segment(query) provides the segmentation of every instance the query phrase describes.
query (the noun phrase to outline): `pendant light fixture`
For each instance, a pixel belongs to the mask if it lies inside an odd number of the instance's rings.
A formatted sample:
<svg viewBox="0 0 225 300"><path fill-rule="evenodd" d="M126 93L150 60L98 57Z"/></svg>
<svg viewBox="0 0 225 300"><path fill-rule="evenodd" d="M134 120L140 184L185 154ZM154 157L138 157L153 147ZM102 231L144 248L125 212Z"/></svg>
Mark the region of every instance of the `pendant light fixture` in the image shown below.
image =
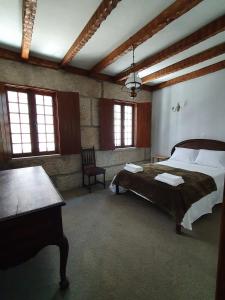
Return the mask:
<svg viewBox="0 0 225 300"><path fill-rule="evenodd" d="M137 95L138 92L140 91L142 83L141 79L138 74L139 73L133 72L131 73L130 73L125 83L125 86L128 90L128 94L129 92L130 97L134 99ZM131 71L135 64L134 61L134 45L132 51L133 57L133 61L130 67Z"/></svg>

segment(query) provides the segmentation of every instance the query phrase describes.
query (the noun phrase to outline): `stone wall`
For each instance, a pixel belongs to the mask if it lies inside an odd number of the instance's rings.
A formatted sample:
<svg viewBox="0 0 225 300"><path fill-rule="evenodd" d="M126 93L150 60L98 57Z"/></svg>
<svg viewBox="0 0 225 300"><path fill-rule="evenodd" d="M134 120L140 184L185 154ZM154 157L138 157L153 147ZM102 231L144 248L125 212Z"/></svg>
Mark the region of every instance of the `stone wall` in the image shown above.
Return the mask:
<svg viewBox="0 0 225 300"><path fill-rule="evenodd" d="M97 164L106 168L106 177L108 180L112 179L116 172L120 170L126 162L142 162L150 159L150 148L139 148L117 149L113 151L99 151L99 126L98 103L100 97L124 100L130 100L129 96L123 91L119 85L99 81L82 76L70 74L63 71L59 71L6 60L0 59L0 82L33 86L65 91L75 91L80 93L80 111L81 133L81 139L82 147L90 147L94 145L96 150L96 156ZM80 155L68 155L64 156L58 155L46 156L18 159L13 159L12 164L16 167L32 166L37 165L42 165L58 188L60 190L67 190L81 185L81 160ZM140 92L136 101L150 101L151 97L150 93L146 91Z"/></svg>

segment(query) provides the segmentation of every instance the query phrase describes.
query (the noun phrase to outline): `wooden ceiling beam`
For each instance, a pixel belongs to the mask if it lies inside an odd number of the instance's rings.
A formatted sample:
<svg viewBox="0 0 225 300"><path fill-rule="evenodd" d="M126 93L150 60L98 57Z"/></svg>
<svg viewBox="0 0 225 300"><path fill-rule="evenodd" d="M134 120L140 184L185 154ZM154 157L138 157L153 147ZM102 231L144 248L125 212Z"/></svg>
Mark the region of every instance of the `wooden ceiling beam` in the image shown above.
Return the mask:
<svg viewBox="0 0 225 300"><path fill-rule="evenodd" d="M23 31L22 40L21 53L21 57L24 59L28 59L29 57L30 48L31 44L33 29L34 23L37 7L37 0L23 0Z"/></svg>
<svg viewBox="0 0 225 300"><path fill-rule="evenodd" d="M90 72L93 73L97 73L99 72L115 61L123 55L130 51L133 47L135 48L150 38L164 28L173 21L187 12L203 0L177 0L162 12L156 17L138 31L132 36L130 37L123 43L109 54L92 68Z"/></svg>
<svg viewBox="0 0 225 300"><path fill-rule="evenodd" d="M103 0L82 31L64 57L61 63L61 66L64 66L71 62L72 60L75 56L94 34L100 26L103 21L109 16L111 12L117 5L121 0Z"/></svg>
<svg viewBox="0 0 225 300"><path fill-rule="evenodd" d="M196 54L178 62L157 71L142 78L142 83L144 84L157 79L159 78L167 75L181 70L194 65L215 57L225 53L225 42L211 48Z"/></svg>
<svg viewBox="0 0 225 300"><path fill-rule="evenodd" d="M60 69L60 64L56 62L32 56L29 56L29 59L27 60L22 59L19 53L7 49L1 48L0 49L0 59L5 59L20 62L42 67L58 70L59 70L77 75L85 76L91 78L98 80L110 82L115 84L112 76L103 74L96 74L90 75L88 70L83 69L72 66L66 66L62 69ZM151 86L144 85L143 84L142 89L147 91L151 91ZM123 85L123 82L118 82L120 83L116 83L116 84Z"/></svg>
<svg viewBox="0 0 225 300"><path fill-rule="evenodd" d="M153 86L150 87L152 87L152 91L158 90L166 87L180 83L186 81L200 77L204 76L209 74L220 70L225 69L225 60L219 62L208 66L192 72L186 74L172 79L161 83Z"/></svg>
<svg viewBox="0 0 225 300"><path fill-rule="evenodd" d="M136 63L134 67L129 69L129 71L125 70L113 77L116 82L117 81L124 80L129 74L129 72L136 72L146 69L163 61L190 48L191 47L211 37L225 30L225 14L217 19L208 24L172 45L165 49L145 59L138 63Z"/></svg>

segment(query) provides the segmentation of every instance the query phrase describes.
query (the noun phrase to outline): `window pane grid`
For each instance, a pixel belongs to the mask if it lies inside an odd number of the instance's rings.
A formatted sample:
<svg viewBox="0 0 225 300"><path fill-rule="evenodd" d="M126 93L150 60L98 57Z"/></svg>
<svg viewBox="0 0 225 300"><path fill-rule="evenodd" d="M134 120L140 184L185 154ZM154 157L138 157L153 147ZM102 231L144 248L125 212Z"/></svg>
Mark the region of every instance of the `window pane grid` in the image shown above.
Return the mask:
<svg viewBox="0 0 225 300"><path fill-rule="evenodd" d="M12 91L7 91L10 122L11 139L12 143L12 150L13 154L31 153L31 147L30 126L28 104L27 93L18 92Z"/></svg>
<svg viewBox="0 0 225 300"><path fill-rule="evenodd" d="M119 104L115 104L114 107L114 142L116 147L123 147L132 146L133 144L133 106L129 105Z"/></svg>
<svg viewBox="0 0 225 300"><path fill-rule="evenodd" d="M55 137L54 130L53 109L53 105L52 98L51 96L35 95L36 103L37 122L38 138L38 147L40 152L44 152L55 151Z"/></svg>
<svg viewBox="0 0 225 300"><path fill-rule="evenodd" d="M131 146L132 144L132 140L133 128L132 123L133 111L132 106L129 106L125 105L124 108L124 145L127 146Z"/></svg>
<svg viewBox="0 0 225 300"><path fill-rule="evenodd" d="M121 105L114 105L114 142L116 147L121 146Z"/></svg>

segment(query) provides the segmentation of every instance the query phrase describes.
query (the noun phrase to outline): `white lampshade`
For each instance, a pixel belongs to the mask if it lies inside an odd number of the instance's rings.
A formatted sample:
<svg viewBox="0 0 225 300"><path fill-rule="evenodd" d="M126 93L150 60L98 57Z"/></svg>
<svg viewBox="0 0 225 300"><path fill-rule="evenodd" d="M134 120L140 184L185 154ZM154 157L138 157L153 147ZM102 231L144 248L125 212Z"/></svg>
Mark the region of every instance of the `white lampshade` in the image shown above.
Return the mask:
<svg viewBox="0 0 225 300"><path fill-rule="evenodd" d="M125 86L129 89L133 88L138 89L139 89L142 83L141 79L137 73L130 73L125 83Z"/></svg>

